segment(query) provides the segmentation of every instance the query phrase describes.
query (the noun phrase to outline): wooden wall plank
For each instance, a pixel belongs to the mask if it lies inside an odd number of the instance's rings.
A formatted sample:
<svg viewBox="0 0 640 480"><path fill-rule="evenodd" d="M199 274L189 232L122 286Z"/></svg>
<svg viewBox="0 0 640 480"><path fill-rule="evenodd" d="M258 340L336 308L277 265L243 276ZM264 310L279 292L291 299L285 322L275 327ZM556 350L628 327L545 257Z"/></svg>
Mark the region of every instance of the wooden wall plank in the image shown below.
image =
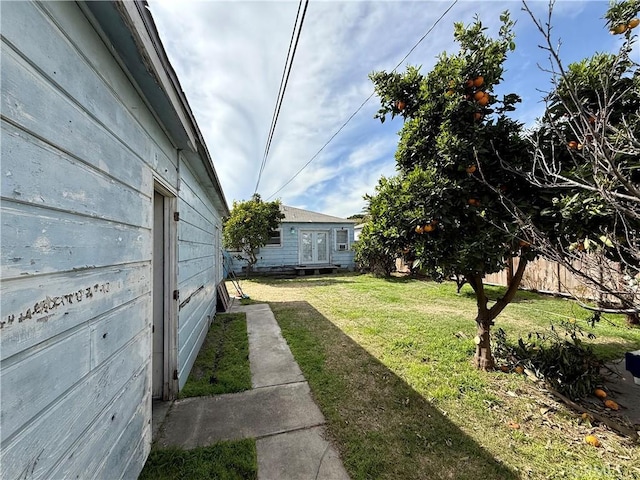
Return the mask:
<svg viewBox="0 0 640 480"><path fill-rule="evenodd" d="M71 16L80 20L81 12L69 6L46 8L44 12L38 8L33 8L24 2L10 3L6 15L12 15L16 22L7 22L2 35L18 49L41 71L43 76L77 103L94 119L148 163L152 165L172 185L176 185L177 175L175 160L171 154L173 149L167 140L164 144L166 151L154 147L149 139L166 137L150 113L143 117L150 132L145 131L132 112L148 110L141 99L133 92L128 97L136 103L130 104L122 102L116 92L131 92L130 82L85 19L70 25L68 20ZM115 71L121 74L111 76L111 84L107 83L98 72ZM101 69L94 68L90 62L102 59ZM90 55L83 53L79 47L85 49L94 46ZM64 31L57 25L61 22L69 28ZM58 58L65 58L61 63Z"/></svg>
<svg viewBox="0 0 640 480"><path fill-rule="evenodd" d="M151 424L143 413L144 403L142 403L120 437L112 445L111 451L109 451L104 460L103 464L99 466L93 478L95 480L101 480L105 478L112 478L135 479L142 468L151 449L152 437L152 431ZM148 396L146 402L151 402L151 397Z"/></svg>
<svg viewBox="0 0 640 480"><path fill-rule="evenodd" d="M216 223L217 214L212 206L211 201L197 178L190 169L187 163L181 163L181 168L180 172L181 178L181 186L179 194L181 200L187 204L191 205L207 222L212 224Z"/></svg>
<svg viewBox="0 0 640 480"><path fill-rule="evenodd" d="M88 472L95 472L104 461L105 457L114 444L120 441L127 442L119 447L128 450L133 448L136 439L128 438L124 439L120 438L123 433L127 432L128 425L140 435L151 416L151 412L148 408L148 398L150 394L148 377L144 375L135 375L125 387L119 391L112 401L91 424L89 430L73 444L60 460L57 466L47 474L47 478L84 478ZM117 478L120 472L115 471L112 478ZM96 452L104 452L104 455L96 455ZM124 463L118 470L124 470Z"/></svg>
<svg viewBox="0 0 640 480"><path fill-rule="evenodd" d="M45 83L32 66L28 65L18 54L1 42L2 66L0 73L3 93L0 99L3 116L13 123L41 138L59 150L69 152L74 158L83 160L142 193L150 196L153 187L151 170L142 162L140 157L105 130L103 126L91 119L80 107L49 84Z"/></svg>
<svg viewBox="0 0 640 480"><path fill-rule="evenodd" d="M39 416L8 441L3 441L3 447L0 451L0 478L19 478L24 469L33 470L33 478L51 478L45 475L72 445L89 427L94 420L109 404L112 399L104 392L119 392L126 386L132 377L141 375L148 370L148 362L150 351L150 341L148 335L141 335L130 342L105 364L94 370Z"/></svg>
<svg viewBox="0 0 640 480"><path fill-rule="evenodd" d="M2 382L0 411L1 437L3 441L81 379L90 371L89 329L82 329L73 335L27 357L21 362L6 367L2 365L0 372Z"/></svg>
<svg viewBox="0 0 640 480"><path fill-rule="evenodd" d="M212 302L208 300L212 296L207 293L199 304L193 303L194 311L184 325L180 325L179 336L178 368L179 374L179 388L181 389L186 382L189 373L196 359L198 353L207 333L209 324L209 318L214 319L216 303L214 295ZM213 286L214 293L215 295L215 286Z"/></svg>
<svg viewBox="0 0 640 480"><path fill-rule="evenodd" d="M31 274L39 274L68 270L145 261L151 258L151 230L85 217L4 201L1 206L2 242L3 248L0 255L3 266L2 274L3 279Z"/></svg>
<svg viewBox="0 0 640 480"><path fill-rule="evenodd" d="M149 197L104 175L100 172L7 123L2 122L1 146L2 164L1 186L3 197L22 202L48 206L52 208L127 224L151 228L151 201ZM35 182L38 177L43 182ZM119 202L114 202L113 198L118 198Z"/></svg>
<svg viewBox="0 0 640 480"><path fill-rule="evenodd" d="M95 368L107 360L133 338L146 330L150 339L151 333L152 305L150 293L136 299L129 303L122 305L103 316L90 326L91 338L91 368Z"/></svg>
<svg viewBox="0 0 640 480"><path fill-rule="evenodd" d="M21 352L25 352L52 337L90 322L120 305L125 304L150 292L150 280L151 270L150 263L137 264L39 276L29 276L0 284L0 295L2 299L2 317L0 321L6 322L0 330L0 358L4 361ZM13 317L13 323L8 323L9 317ZM31 318L25 318L30 310ZM21 314L24 320L19 322Z"/></svg>

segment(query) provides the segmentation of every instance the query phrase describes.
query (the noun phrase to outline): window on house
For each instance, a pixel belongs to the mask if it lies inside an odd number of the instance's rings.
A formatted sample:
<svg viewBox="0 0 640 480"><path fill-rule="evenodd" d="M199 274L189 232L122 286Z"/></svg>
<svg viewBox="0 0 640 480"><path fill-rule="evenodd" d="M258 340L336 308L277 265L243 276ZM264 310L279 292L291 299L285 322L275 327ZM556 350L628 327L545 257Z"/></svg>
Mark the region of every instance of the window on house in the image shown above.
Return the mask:
<svg viewBox="0 0 640 480"><path fill-rule="evenodd" d="M336 251L345 251L349 250L349 239L348 230L345 229L335 230Z"/></svg>
<svg viewBox="0 0 640 480"><path fill-rule="evenodd" d="M273 230L270 232L269 237L265 246L270 247L278 247L282 246L282 231L279 227L279 229Z"/></svg>

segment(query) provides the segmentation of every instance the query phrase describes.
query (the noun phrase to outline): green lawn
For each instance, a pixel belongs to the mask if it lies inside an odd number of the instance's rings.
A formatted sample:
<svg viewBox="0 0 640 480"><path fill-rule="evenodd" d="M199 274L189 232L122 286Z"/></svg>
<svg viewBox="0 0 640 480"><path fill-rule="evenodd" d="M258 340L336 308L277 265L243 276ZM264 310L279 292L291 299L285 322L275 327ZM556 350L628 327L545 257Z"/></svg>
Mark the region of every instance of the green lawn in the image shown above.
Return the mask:
<svg viewBox="0 0 640 480"><path fill-rule="evenodd" d="M315 397L327 419L327 426L352 479L413 479L430 478L473 479L564 478L589 480L640 478L640 454L637 446L601 426L591 425L549 397L523 375L476 371L472 366L475 302L471 289L465 286L459 296L453 283L438 284L406 278L378 279L368 276L342 275L297 278L289 280L261 279L243 282L243 290L255 301L269 302L295 357L308 380ZM573 318L587 330L586 313L571 301L522 292L495 322L514 340L532 330L541 330L557 319ZM605 358L615 358L627 350L640 348L640 329L628 329L623 319L611 316L596 324L594 347ZM584 443L584 435L595 433L604 445L599 449ZM490 294L495 298L502 289L489 287Z"/></svg>
<svg viewBox="0 0 640 480"><path fill-rule="evenodd" d="M233 442L223 442L210 446L186 450L177 448L153 449L138 480L246 480L257 479L257 460L255 439L250 439Z"/></svg>
<svg viewBox="0 0 640 480"><path fill-rule="evenodd" d="M180 398L240 392L251 388L251 380L246 322L246 316L243 312L233 314L220 314L216 315L186 383L180 393Z"/></svg>

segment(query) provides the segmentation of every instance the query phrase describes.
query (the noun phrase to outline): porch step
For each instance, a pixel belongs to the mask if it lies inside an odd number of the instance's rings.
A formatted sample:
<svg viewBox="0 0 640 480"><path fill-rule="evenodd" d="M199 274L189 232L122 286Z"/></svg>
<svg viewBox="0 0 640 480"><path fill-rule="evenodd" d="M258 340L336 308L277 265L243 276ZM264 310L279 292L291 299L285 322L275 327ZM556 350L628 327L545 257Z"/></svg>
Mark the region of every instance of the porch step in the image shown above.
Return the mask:
<svg viewBox="0 0 640 480"><path fill-rule="evenodd" d="M300 277L301 276L309 274L331 273L333 274L337 273L337 272L340 267L339 265L327 264L313 264L311 265L299 265L294 268Z"/></svg>

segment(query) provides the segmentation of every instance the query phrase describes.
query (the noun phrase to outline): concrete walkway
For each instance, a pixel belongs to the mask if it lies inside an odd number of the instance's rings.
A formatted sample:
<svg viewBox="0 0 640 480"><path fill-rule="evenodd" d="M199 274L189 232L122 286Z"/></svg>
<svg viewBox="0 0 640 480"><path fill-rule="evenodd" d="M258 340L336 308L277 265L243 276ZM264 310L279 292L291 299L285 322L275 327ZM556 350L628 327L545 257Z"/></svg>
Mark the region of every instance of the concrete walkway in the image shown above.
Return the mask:
<svg viewBox="0 0 640 480"><path fill-rule="evenodd" d="M178 446L186 448L209 445L220 441L256 438L259 480L349 480L348 476L336 451L325 438L324 418L311 396L309 387L292 354L268 305L258 304L245 306L233 306L230 312L246 312L252 384L252 390L240 393L191 398L175 401L158 434L157 442L161 446Z"/></svg>

